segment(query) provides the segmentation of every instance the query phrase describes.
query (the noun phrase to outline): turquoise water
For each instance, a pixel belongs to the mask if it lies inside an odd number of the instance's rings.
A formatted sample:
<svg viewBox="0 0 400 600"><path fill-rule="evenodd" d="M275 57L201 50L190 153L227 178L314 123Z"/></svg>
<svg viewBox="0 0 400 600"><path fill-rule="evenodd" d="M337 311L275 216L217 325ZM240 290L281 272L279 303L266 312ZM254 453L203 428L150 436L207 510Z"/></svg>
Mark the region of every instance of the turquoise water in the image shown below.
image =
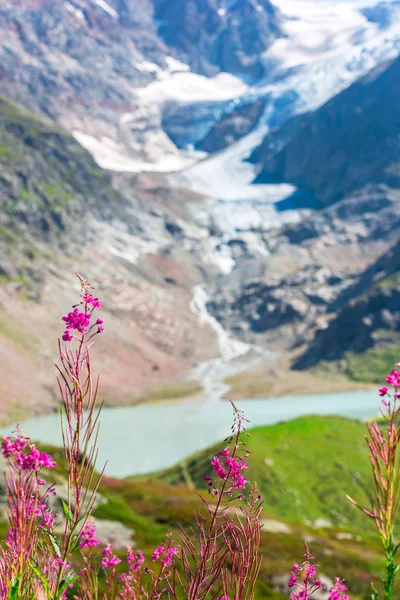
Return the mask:
<svg viewBox="0 0 400 600"><path fill-rule="evenodd" d="M99 467L107 461L106 471L108 475L121 477L136 474L149 472L170 466L190 454L226 437L229 433L232 420L232 409L227 401L198 404L157 404L129 407L104 409L101 416L101 427L99 439ZM245 410L246 417L251 420L251 428L258 425L271 424L308 414L329 415L338 415L359 419L378 414L379 408L379 399L376 391L353 392L316 395L282 397L274 399L254 399L238 401L237 405ZM60 420L58 414L51 414L21 423L24 433L38 441L61 446ZM12 428L2 428L1 433L9 433Z"/></svg>

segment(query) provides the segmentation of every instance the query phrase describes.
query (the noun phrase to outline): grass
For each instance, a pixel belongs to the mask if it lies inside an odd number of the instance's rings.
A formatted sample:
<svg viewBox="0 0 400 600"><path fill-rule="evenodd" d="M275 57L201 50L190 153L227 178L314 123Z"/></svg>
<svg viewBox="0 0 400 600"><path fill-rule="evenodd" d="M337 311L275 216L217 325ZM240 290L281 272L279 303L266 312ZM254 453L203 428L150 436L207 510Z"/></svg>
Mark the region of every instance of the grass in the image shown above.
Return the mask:
<svg viewBox="0 0 400 600"><path fill-rule="evenodd" d="M400 360L400 343L396 343L382 348L372 348L358 354L350 354L347 358L345 369L346 374L354 381L380 384L384 385L385 377L388 373L388 369Z"/></svg>
<svg viewBox="0 0 400 600"><path fill-rule="evenodd" d="M201 392L203 389L199 381L182 381L178 382L173 382L151 387L142 394L136 402L149 402L167 400L179 399L195 395Z"/></svg>
<svg viewBox="0 0 400 600"><path fill-rule="evenodd" d="M283 600L288 597L280 592L273 583L277 577L286 578L294 561L300 558L304 551L303 540L307 539L320 567L320 572L332 579L338 575L345 577L349 586L352 600L367 600L371 579L376 584L383 565L376 540L366 526L368 521L343 498L347 492L364 502L369 484L369 470L365 443L363 438L365 426L361 423L334 417L304 417L293 421L252 430L248 442L251 452L248 475L260 484L264 497L263 518L278 519L290 526L288 534L261 532L261 551L264 557L257 585L256 600ZM210 457L222 448L222 443L189 458L181 464L154 477L138 477L121 480L105 477L100 487L102 500L95 512L96 517L119 521L132 530L135 544L149 556L156 545L162 541L166 533L178 531L179 522L186 527L192 526L195 507L205 510L196 490L187 485L187 477L205 495L204 475L210 473ZM65 478L61 450L42 447L54 456L58 464L56 474L58 478ZM333 527L316 529L303 522L321 517L328 518L333 522ZM352 539L339 540L336 535L342 530L353 533ZM6 527L3 521L0 525L0 533L5 533ZM341 528L343 515L349 520Z"/></svg>
<svg viewBox="0 0 400 600"><path fill-rule="evenodd" d="M400 272L391 275L379 281L378 286L381 289L390 289L392 288L400 285Z"/></svg>
<svg viewBox="0 0 400 600"><path fill-rule="evenodd" d="M270 514L275 517L288 519L298 523L313 522L322 518L330 521L332 525L345 527L351 524L352 529L365 530L366 520L363 515L346 500L346 493L368 504L367 490L371 479L367 449L364 439L365 427L362 423L335 417L324 417L312 416L270 426L253 429L248 444L250 452L249 463L251 476L259 484ZM183 484L190 479L196 487L203 488L203 477L208 473L210 455L221 450L219 445L207 451L194 455L175 467L158 474L160 481L172 484Z"/></svg>

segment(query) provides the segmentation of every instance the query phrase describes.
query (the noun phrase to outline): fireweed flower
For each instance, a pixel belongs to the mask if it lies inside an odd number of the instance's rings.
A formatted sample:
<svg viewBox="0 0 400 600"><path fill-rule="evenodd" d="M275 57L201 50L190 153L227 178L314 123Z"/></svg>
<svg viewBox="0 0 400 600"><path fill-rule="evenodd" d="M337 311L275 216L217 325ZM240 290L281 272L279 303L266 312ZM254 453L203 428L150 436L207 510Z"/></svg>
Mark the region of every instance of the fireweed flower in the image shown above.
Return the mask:
<svg viewBox="0 0 400 600"><path fill-rule="evenodd" d="M336 578L334 586L331 588L328 600L350 600L350 597L345 592L349 589L344 585L343 581L338 578Z"/></svg>
<svg viewBox="0 0 400 600"><path fill-rule="evenodd" d="M113 549L112 547L109 543L102 551L102 565L104 569L114 568L115 566L121 562L121 561L117 556L113 554Z"/></svg>
<svg viewBox="0 0 400 600"><path fill-rule="evenodd" d="M315 559L314 558L309 551L307 544L305 544L306 550L304 557L305 559L301 565L296 562L294 563L288 583L288 588L296 588L296 590L291 593L290 600L309 600L316 591L323 588L323 584L317 577L317 566L311 562Z"/></svg>
<svg viewBox="0 0 400 600"><path fill-rule="evenodd" d="M159 557L163 555L165 551L165 546L162 544L155 549L152 555L152 561L155 562L159 559Z"/></svg>
<svg viewBox="0 0 400 600"><path fill-rule="evenodd" d="M34 444L28 446L29 438L25 437L18 428L17 438L8 436L3 439L2 446L2 453L5 458L13 459L20 470L29 471L29 470L38 472L43 468L53 468L58 466L51 456L44 452L37 450ZM44 484L44 480L40 479L38 484L42 485Z"/></svg>
<svg viewBox="0 0 400 600"><path fill-rule="evenodd" d="M216 456L212 459L211 464L217 478L224 480L229 477L230 481L230 485L226 492L227 494L233 490L240 490L245 488L247 481L241 472L247 470L248 466L243 457L237 460L229 455L230 453L229 449L225 449L219 454L225 458L224 463Z"/></svg>
<svg viewBox="0 0 400 600"><path fill-rule="evenodd" d="M81 538L80 547L83 549L91 547L95 547L99 545L99 541L97 540L96 533L96 529L93 523L86 523L82 530L80 534L80 540Z"/></svg>
<svg viewBox="0 0 400 600"><path fill-rule="evenodd" d="M94 297L86 291L85 286L84 285L81 300L82 311L77 307L73 307L73 310L66 315L62 317L62 321L66 324L66 329L61 337L63 341L68 342L72 340L74 336L72 335L71 330L75 330L79 333L83 335L91 331L93 327L97 326L96 334L104 331L103 320L99 318L92 326L91 323L92 314L94 310L100 310L102 305L99 299Z"/></svg>
<svg viewBox="0 0 400 600"><path fill-rule="evenodd" d="M129 571L132 572L136 572L140 571L141 567L143 564L145 559L144 556L143 552L140 550L134 551L130 548L129 547L126 559L128 564L129 564Z"/></svg>
<svg viewBox="0 0 400 600"><path fill-rule="evenodd" d="M178 548L173 546L169 548L168 548L166 552L164 557L161 562L163 568L166 568L172 566L175 557L177 556L178 552Z"/></svg>
<svg viewBox="0 0 400 600"><path fill-rule="evenodd" d="M393 370L386 378L386 382L395 387L400 387L400 375L397 371Z"/></svg>
<svg viewBox="0 0 400 600"><path fill-rule="evenodd" d="M89 294L85 294L83 297L83 302L87 305L92 305L92 307L98 310L100 310L102 305L98 298L94 298L93 296Z"/></svg>
<svg viewBox="0 0 400 600"><path fill-rule="evenodd" d="M382 397L386 396L388 392L388 388L386 386L382 386L384 387L379 388L379 395Z"/></svg>

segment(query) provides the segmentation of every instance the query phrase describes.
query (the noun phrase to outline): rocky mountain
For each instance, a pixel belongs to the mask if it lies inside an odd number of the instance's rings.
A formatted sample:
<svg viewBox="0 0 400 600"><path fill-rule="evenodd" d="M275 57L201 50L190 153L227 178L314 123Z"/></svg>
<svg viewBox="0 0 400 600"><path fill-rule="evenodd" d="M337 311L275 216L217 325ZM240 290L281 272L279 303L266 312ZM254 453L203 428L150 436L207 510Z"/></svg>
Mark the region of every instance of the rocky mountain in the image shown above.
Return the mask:
<svg viewBox="0 0 400 600"><path fill-rule="evenodd" d="M0 76L2 92L16 101L55 120L70 130L81 129L84 120L86 130L113 136L121 114L130 110L134 88L144 86L154 79L157 68L165 65L166 48L157 35L152 15L152 7L149 1L110 0L110 3L92 0L40 0L32 2L28 0L2 2L0 8L0 27L2 43L0 49Z"/></svg>
<svg viewBox="0 0 400 600"><path fill-rule="evenodd" d="M400 105L398 85L400 78L400 58L387 64L383 64L330 100L316 111L296 117L284 125L282 130L269 134L251 158L263 166L257 181L272 177L295 184L313 193L318 206L325 206L365 186L382 183L398 188L400 184L400 148L398 142L400 127Z"/></svg>
<svg viewBox="0 0 400 600"><path fill-rule="evenodd" d="M368 12L353 3L332 7L328 15L318 5L298 0L275 7L267 1L165 0L21 0L0 5L0 79L4 96L0 104L0 365L5 419L14 419L15 398L27 398L20 410L43 411L54 405L53 377L48 368L60 314L73 300L73 272L80 271L97 285L104 302L107 327L99 359L107 401L113 404L199 392L202 384L208 397L220 399L228 387L221 381L239 370L270 357L269 351L301 353L316 345L315 333L326 329L355 297L356 282L398 239L399 218L397 89L400 40L393 4ZM22 368L28 374L24 382L17 375Z"/></svg>
<svg viewBox="0 0 400 600"><path fill-rule="evenodd" d="M301 369L307 368L323 361L337 361L344 358L350 353L362 353L371 348L383 348L395 345L397 350L400 337L400 242L397 242L375 262L357 277L353 284L339 295L331 308L333 317L323 328L316 332L315 338L308 348L295 363L295 367Z"/></svg>
<svg viewBox="0 0 400 600"><path fill-rule="evenodd" d="M262 55L272 42L281 35L279 12L269 0L179 0L172 2L168 0L154 0L155 12L160 36L182 62L189 64L194 71L209 76L214 75L220 71L225 71L251 79L259 79L264 73Z"/></svg>
<svg viewBox="0 0 400 600"><path fill-rule="evenodd" d="M168 389L168 383L178 379L200 361L217 353L214 331L205 325L199 329L199 317L191 305L193 285L202 283L204 276L199 261L176 242L176 232L185 228L185 210L177 196L170 202L161 180L157 186L159 203L148 204L149 185L136 180L134 193L129 180L113 181L110 175L98 167L91 156L64 130L50 122L39 119L3 97L0 102L0 385L2 397L1 421L18 419L23 415L40 413L55 406L55 378L51 365L55 355L55 340L62 330L61 316L76 300L78 285L73 276L76 271L97 283L97 293L104 299L105 311L104 320L108 325L103 340L99 340L96 366L102 370L102 389L109 404L135 402L149 386L152 396L182 394L199 390L191 381Z"/></svg>
<svg viewBox="0 0 400 600"><path fill-rule="evenodd" d="M227 277L217 279L209 308L225 327L250 343L262 343L268 346L284 338L287 347L311 342L316 327L323 328L340 307L339 298L346 294L353 298L352 286L361 272L389 246L398 240L400 223L400 191L382 187L345 198L323 210L310 213L298 223L264 234L263 238L268 250L264 257L257 256L242 244L235 270ZM241 239L237 235L237 245Z"/></svg>

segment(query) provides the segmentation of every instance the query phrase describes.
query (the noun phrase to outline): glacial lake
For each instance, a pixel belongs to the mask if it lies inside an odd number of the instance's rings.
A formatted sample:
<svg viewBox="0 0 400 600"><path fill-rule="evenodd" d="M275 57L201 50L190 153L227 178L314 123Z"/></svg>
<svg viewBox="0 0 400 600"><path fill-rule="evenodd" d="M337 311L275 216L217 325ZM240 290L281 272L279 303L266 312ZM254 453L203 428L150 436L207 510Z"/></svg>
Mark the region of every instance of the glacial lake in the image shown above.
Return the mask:
<svg viewBox="0 0 400 600"><path fill-rule="evenodd" d="M106 473L111 476L121 477L153 471L171 466L185 457L218 441L222 440L229 435L232 419L232 411L228 401L204 403L149 404L129 407L103 409L100 428L98 468L107 461ZM245 415L251 422L249 427L271 424L309 414L324 415L338 415L355 419L360 419L377 415L379 411L380 400L375 389L353 392L291 396L268 399L253 399L237 401L237 406L245 410ZM60 419L59 414L49 414L22 423L23 432L36 441L61 446ZM13 427L0 429L1 434L9 434Z"/></svg>

